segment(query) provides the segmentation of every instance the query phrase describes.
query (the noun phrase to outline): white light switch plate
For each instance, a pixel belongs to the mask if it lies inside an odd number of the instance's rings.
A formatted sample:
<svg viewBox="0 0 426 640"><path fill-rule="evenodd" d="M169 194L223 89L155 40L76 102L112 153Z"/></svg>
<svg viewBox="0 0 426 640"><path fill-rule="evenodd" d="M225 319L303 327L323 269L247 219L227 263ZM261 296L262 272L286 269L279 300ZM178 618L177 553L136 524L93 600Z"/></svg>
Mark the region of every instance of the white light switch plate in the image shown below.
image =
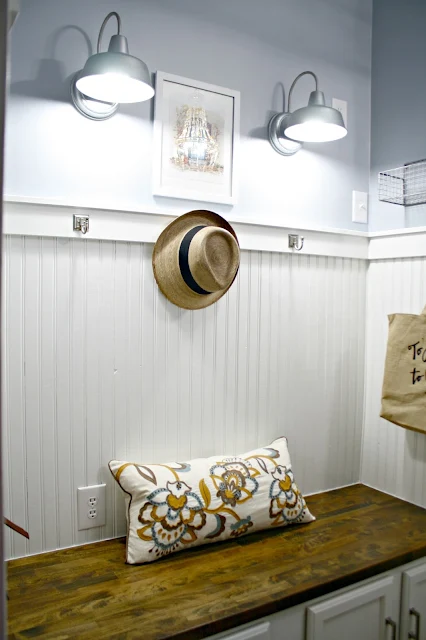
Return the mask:
<svg viewBox="0 0 426 640"><path fill-rule="evenodd" d="M82 530L102 526L106 524L106 484L102 484L86 487L77 488L78 530Z"/></svg>
<svg viewBox="0 0 426 640"><path fill-rule="evenodd" d="M347 127L348 105L346 101L340 99L334 98L332 100L332 108L333 108L339 111L342 115L345 126Z"/></svg>
<svg viewBox="0 0 426 640"><path fill-rule="evenodd" d="M368 193L364 192L352 191L352 222L359 223L368 224Z"/></svg>

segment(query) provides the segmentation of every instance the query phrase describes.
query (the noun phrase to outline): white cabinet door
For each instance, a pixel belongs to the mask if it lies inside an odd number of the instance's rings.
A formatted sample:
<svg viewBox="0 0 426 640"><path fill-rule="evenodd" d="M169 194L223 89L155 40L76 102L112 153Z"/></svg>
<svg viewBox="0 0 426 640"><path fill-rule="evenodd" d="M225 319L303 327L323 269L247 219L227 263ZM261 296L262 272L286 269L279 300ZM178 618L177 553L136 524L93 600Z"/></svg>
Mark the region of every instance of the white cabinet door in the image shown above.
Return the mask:
<svg viewBox="0 0 426 640"><path fill-rule="evenodd" d="M361 587L350 590L342 595L330 598L307 609L307 640L396 640L399 614L400 594L400 577L396 575L391 575Z"/></svg>
<svg viewBox="0 0 426 640"><path fill-rule="evenodd" d="M402 600L401 605L401 640L408 640L408 638L412 638L416 640L426 640L426 562L403 572Z"/></svg>

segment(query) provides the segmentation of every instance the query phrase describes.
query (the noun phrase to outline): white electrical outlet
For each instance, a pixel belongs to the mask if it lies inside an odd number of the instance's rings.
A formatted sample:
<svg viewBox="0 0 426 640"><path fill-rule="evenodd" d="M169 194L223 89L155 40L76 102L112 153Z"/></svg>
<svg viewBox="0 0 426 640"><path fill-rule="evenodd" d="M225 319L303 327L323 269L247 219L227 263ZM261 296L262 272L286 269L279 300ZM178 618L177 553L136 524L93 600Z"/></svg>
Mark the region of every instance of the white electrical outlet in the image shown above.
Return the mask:
<svg viewBox="0 0 426 640"><path fill-rule="evenodd" d="M332 100L332 108L333 108L339 111L342 115L345 126L347 127L347 109L348 105L346 101L334 98Z"/></svg>
<svg viewBox="0 0 426 640"><path fill-rule="evenodd" d="M78 530L82 530L106 525L106 484L94 485L96 486L82 487L77 489Z"/></svg>

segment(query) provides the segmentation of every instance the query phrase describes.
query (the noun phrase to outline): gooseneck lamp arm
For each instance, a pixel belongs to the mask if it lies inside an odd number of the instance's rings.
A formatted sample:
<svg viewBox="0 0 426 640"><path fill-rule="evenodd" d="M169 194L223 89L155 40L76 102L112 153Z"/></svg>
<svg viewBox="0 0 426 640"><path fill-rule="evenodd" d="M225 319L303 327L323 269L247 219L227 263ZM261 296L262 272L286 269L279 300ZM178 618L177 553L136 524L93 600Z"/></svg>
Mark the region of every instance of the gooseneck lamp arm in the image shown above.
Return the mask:
<svg viewBox="0 0 426 640"><path fill-rule="evenodd" d="M294 88L296 84L300 78L306 75L309 75L313 77L315 81L315 91L318 91L318 78L314 72L310 71L304 71L297 76L293 82L290 88L288 96L288 107L287 112L291 112L291 99Z"/></svg>
<svg viewBox="0 0 426 640"><path fill-rule="evenodd" d="M108 14L105 18L101 26L99 33L97 44L97 53L101 53L101 47L103 34L105 27L107 23L110 19L111 17L115 17L117 21L117 35L120 35L121 31L121 19L118 13L114 11Z"/></svg>
<svg viewBox="0 0 426 640"><path fill-rule="evenodd" d="M306 75L313 76L315 83L315 92L318 92L318 79L315 73L311 71L304 71L296 77L291 85L288 95L287 110L284 103L284 112L273 116L270 121L268 127L268 134L270 142L275 151L284 156L290 156L295 154L302 148L303 144L290 138L285 135L285 131L286 125L289 120L291 113L291 101L294 88L300 78Z"/></svg>

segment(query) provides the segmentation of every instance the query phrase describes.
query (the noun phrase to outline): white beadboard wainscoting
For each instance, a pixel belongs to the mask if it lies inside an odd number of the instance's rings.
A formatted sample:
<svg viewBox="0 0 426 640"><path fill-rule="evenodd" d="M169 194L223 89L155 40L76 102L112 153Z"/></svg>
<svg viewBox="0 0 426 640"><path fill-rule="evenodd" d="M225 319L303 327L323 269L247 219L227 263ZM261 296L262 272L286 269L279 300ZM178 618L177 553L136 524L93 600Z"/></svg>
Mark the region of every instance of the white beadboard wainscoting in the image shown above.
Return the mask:
<svg viewBox="0 0 426 640"><path fill-rule="evenodd" d="M380 418L381 396L388 330L387 315L393 313L420 313L426 303L426 257L410 258L374 261L369 264L367 278L366 366L365 379L365 409L361 481L371 486L426 508L426 435L406 430Z"/></svg>
<svg viewBox="0 0 426 640"><path fill-rule="evenodd" d="M125 534L124 498L106 468L110 457L149 462L186 459L206 455L243 452L283 434L288 436L297 482L306 494L359 481L363 403L366 260L243 250L240 273L230 292L212 307L191 313L173 306L159 292L153 278L151 263L152 244L93 240L6 236L4 244L3 424L4 438L5 515L30 531L30 542L9 531L5 534L8 558ZM107 482L107 526L83 532L77 532L76 487Z"/></svg>

